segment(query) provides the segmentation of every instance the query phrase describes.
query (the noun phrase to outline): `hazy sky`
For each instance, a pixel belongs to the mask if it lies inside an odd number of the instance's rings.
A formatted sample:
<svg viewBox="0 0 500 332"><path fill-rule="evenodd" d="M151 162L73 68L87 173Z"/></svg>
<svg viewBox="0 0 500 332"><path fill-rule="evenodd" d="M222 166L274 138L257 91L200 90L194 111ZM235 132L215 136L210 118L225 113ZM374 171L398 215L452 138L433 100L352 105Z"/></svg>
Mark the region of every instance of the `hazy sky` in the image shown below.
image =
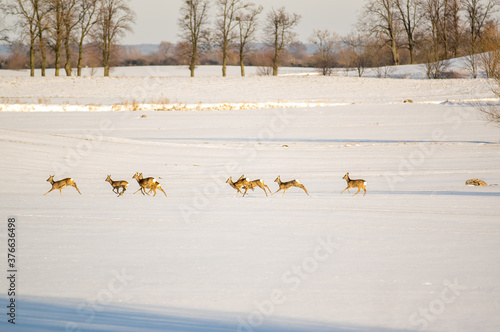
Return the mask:
<svg viewBox="0 0 500 332"><path fill-rule="evenodd" d="M328 29L343 35L351 31L353 25L356 21L365 0L250 0L264 7L263 18L272 7L277 8L285 6L287 11L300 14L302 18L295 31L299 34L299 39L304 42L312 35L313 29ZM177 31L177 22L179 15L179 9L183 0L131 0L130 4L136 13L136 22L133 33L128 33L121 43L126 44L158 43L162 41L178 42ZM215 8L211 8L211 17L215 18Z"/></svg>

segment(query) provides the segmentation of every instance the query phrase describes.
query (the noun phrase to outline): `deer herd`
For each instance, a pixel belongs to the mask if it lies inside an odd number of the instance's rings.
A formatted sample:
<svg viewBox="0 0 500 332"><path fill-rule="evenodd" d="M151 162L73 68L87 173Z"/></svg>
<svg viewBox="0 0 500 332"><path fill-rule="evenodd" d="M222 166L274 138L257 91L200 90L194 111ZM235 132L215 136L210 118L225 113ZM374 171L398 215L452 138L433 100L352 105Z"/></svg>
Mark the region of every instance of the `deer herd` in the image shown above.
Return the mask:
<svg viewBox="0 0 500 332"><path fill-rule="evenodd" d="M295 179L290 181L282 182L279 175L274 181L278 184L279 188L276 192L272 193L269 187L265 185L262 179L250 180L242 175L237 181L233 182L232 177L229 177L226 182L237 191L236 198L241 192L243 197L247 194L248 189L254 190L255 186L261 188L268 197L267 190L272 196L283 189L283 197L286 191L293 187L301 188L309 196L308 192L304 185ZM161 177L156 178L150 177L144 178L142 174L137 172L131 177L136 180L140 187L134 194L140 191L144 195L150 195L152 191L155 197L158 189L167 197L167 195L158 181ZM45 195L58 188L62 197L62 189L68 186L73 186L81 196L80 191L72 178L67 178L58 181L54 181L54 176L52 175L46 180L53 186ZM356 196L362 188L364 192L363 196L366 195L366 181L361 179L350 179L348 172L342 179L346 180L347 186L341 193L342 195L346 189L349 193L351 188L356 188L359 190L352 196ZM123 180L117 181L113 181L110 174L105 180L112 186L112 191L119 197L123 195L128 186L128 182Z"/></svg>

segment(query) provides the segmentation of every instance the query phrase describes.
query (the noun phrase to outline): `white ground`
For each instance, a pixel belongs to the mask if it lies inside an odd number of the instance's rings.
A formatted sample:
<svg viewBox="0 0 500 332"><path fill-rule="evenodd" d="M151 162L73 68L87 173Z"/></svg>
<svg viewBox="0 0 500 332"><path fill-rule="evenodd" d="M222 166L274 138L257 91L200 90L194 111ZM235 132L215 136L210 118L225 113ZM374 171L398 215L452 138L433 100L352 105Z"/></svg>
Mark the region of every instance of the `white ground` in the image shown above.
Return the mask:
<svg viewBox="0 0 500 332"><path fill-rule="evenodd" d="M0 331L462 331L500 331L500 187L500 129L483 121L468 101L491 101L494 96L485 80L425 80L306 76L299 73L278 77L218 78L220 67L202 68L206 74L193 79L170 74L144 78L135 70L119 78L31 78L0 73L0 152L0 171L5 182L0 188L0 207L4 221L1 233L2 271L7 271L7 216L15 216L18 221L18 303L15 329L2 318ZM273 181L279 174L284 181L298 177L311 196L296 187L268 198L259 187L242 199L224 180L243 174L252 179L262 178L274 193L278 188ZM159 192L155 198L132 193L139 188L132 176L136 171L159 178L168 197ZM113 105L138 103L139 110L160 99L164 105L190 105L191 111L109 111ZM342 177L349 170L351 177L367 180L367 195L352 197L353 191L340 195L346 184ZM53 173L57 180L72 176L82 193L81 197L73 187L43 195L51 188L45 180ZM127 180L131 184L123 197L117 198L104 180L109 173L114 180ZM489 187L466 187L465 180L476 177L487 181ZM0 302L6 313L7 284L2 276ZM72 106L76 112L48 112Z"/></svg>

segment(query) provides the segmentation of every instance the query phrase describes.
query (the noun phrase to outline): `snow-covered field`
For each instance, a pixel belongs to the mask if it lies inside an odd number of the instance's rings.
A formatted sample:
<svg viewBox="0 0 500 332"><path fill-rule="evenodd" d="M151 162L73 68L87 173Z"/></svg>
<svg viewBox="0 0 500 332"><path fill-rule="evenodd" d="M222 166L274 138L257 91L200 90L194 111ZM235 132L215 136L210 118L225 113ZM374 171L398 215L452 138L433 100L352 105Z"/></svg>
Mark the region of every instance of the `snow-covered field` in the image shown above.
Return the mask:
<svg viewBox="0 0 500 332"><path fill-rule="evenodd" d="M487 80L436 80L324 77L295 69L284 69L282 77L238 76L234 67L229 78L219 77L220 67L200 67L199 78L173 74L173 68L116 69L121 77L31 78L0 71L0 170L5 185L0 186L0 206L3 228L0 232L2 280L0 284L1 331L464 331L500 331L500 322L500 156L500 129L482 120L469 102L495 100ZM251 179L263 179L274 193L279 187L273 181L279 174L283 181L298 178L310 195L295 187L268 198L259 187L243 198L225 182L230 175L235 180L242 174ZM16 325L8 324L7 217L16 217ZM132 194L140 187L132 177L137 172L158 178L168 197L159 192L155 197ZM340 193L345 187L344 173L367 181L367 194ZM70 187L44 195L51 187L45 180L54 173L56 180L72 176L82 194ZM113 180L129 180L128 190L118 199L105 179L110 173ZM490 187L467 187L464 182L472 177L485 180ZM186 111L155 111L150 108L182 110Z"/></svg>

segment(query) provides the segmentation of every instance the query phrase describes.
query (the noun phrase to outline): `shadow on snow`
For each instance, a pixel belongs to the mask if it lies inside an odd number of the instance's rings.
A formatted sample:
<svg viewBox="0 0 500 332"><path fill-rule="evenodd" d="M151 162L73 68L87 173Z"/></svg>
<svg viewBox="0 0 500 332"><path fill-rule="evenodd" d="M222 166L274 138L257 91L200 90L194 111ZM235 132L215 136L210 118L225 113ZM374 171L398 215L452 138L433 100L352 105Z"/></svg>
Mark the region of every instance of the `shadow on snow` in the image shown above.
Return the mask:
<svg viewBox="0 0 500 332"><path fill-rule="evenodd" d="M358 332L364 331L385 332L396 332L392 329L362 326L354 326L328 323L312 322L266 316L259 326L253 327L246 322L247 314L231 314L194 310L165 308L163 314L158 307L155 311L148 311L141 309L96 304L93 311L89 302L85 301L80 302L72 300L52 300L52 302L45 302L37 299L31 300L17 299L16 304L16 325L9 324L5 316L0 323L0 331L49 331L53 332L62 331L66 332L123 331L131 332L138 331L158 331L201 332L209 331L260 332ZM0 298L3 307L7 302L7 298ZM402 332L410 332L410 330L396 330Z"/></svg>

